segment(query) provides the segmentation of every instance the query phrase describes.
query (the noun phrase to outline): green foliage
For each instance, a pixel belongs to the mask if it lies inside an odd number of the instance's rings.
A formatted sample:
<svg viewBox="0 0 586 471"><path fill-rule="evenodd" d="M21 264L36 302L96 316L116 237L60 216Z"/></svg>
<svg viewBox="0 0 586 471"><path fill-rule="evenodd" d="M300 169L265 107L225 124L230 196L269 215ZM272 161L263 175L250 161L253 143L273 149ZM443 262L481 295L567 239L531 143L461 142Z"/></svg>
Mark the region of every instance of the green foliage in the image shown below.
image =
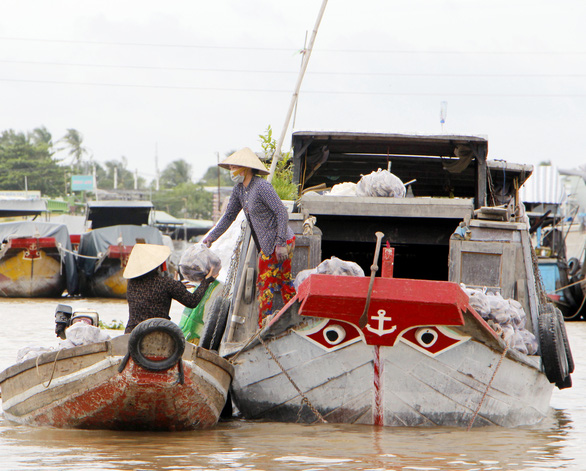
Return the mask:
<svg viewBox="0 0 586 471"><path fill-rule="evenodd" d="M62 195L65 191L68 177L66 169L59 167L52 157L53 153L50 134L43 128L39 128L28 134L18 133L13 130L4 131L0 136L0 190L40 190L42 194L50 197Z"/></svg>
<svg viewBox="0 0 586 471"><path fill-rule="evenodd" d="M99 323L99 327L102 329L115 330L121 330L125 329L125 324L121 321L114 319L110 324L102 322L100 319Z"/></svg>
<svg viewBox="0 0 586 471"><path fill-rule="evenodd" d="M199 183L205 186L218 186L218 170L220 175L220 186L224 186L228 187L235 186L231 179L229 170L222 168L218 166L210 166L206 171L202 178L200 179Z"/></svg>
<svg viewBox="0 0 586 471"><path fill-rule="evenodd" d="M176 160L170 163L163 171L160 178L160 184L161 188L173 188L178 185L191 182L192 172L192 165L182 159L180 160Z"/></svg>
<svg viewBox="0 0 586 471"><path fill-rule="evenodd" d="M293 169L290 161L291 155L290 151L286 153L281 153L281 159L277 163L273 177L271 182L278 196L283 200L296 200L298 197L298 185L293 183ZM276 151L276 140L273 138L271 125L269 125L265 133L259 136L265 159L269 159L273 157Z"/></svg>
<svg viewBox="0 0 586 471"><path fill-rule="evenodd" d="M165 211L178 218L201 219L210 220L212 215L212 194L204 189L202 185L189 182L187 183L182 183L173 188L162 190L153 194L153 203L157 209Z"/></svg>

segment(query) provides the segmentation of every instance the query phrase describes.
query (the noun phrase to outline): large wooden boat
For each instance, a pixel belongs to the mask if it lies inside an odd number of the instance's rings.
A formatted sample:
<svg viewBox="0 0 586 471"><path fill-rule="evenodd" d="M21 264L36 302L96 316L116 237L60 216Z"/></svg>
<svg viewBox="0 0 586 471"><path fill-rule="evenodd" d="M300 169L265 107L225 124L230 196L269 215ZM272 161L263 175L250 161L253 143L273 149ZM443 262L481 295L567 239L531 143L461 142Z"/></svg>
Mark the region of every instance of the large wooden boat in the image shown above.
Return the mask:
<svg viewBox="0 0 586 471"><path fill-rule="evenodd" d="M573 363L562 316L548 300L537 274L537 267L529 235L529 226L518 199L518 189L531 173L531 166L487 161L487 140L479 137L310 132L294 133L294 182L299 184L302 195L290 222L297 235L293 264L294 272L313 267L332 256L358 263L367 275L376 272L376 278L312 274L300 285L296 296L259 332L254 267L246 264L246 242L243 246L231 309L209 317L227 321L219 352L237 365L230 395L243 418L283 421L358 423L391 426L453 426L466 427L482 425L516 426L539 423L547 414L553 387L570 387ZM489 323L472 306L461 284L514 300L527 314L525 329L536 336L539 347L537 354L515 347L494 322ZM404 182L413 181L406 198L393 198L304 193L305 189L330 187L333 182L356 182L364 175L379 168L389 169ZM383 244L390 246L379 255L375 248L375 231L384 233ZM386 264L381 277L377 267Z"/></svg>
<svg viewBox="0 0 586 471"><path fill-rule="evenodd" d="M163 244L163 236L157 228L148 225L153 203L145 201L105 201L88 203L86 218L92 230L81 234L78 251L78 263L80 274L80 291L83 296L94 297L125 298L127 283L122 274L131 251L135 243Z"/></svg>
<svg viewBox="0 0 586 471"><path fill-rule="evenodd" d="M66 225L53 223L30 221L0 223L0 296L9 297L60 297L66 289L70 293L76 292L78 283L77 271L68 231Z"/></svg>
<svg viewBox="0 0 586 471"><path fill-rule="evenodd" d="M217 422L225 404L234 369L228 362L214 353L186 342L178 326L164 319L150 319L140 324L132 333L119 336L107 341L72 347L45 353L12 366L0 373L0 385L2 392L2 405L6 419L22 424L91 429L136 430L188 430L213 427Z"/></svg>

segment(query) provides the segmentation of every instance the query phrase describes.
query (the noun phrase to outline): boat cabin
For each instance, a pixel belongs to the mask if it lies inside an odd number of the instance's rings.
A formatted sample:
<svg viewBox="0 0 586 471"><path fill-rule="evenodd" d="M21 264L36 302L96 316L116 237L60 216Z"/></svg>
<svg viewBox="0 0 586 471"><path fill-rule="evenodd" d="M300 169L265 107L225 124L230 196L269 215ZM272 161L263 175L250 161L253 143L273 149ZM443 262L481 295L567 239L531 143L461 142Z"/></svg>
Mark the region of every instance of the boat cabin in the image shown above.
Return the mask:
<svg viewBox="0 0 586 471"><path fill-rule="evenodd" d="M532 166L510 164L498 161L487 161L488 141L481 137L442 135L434 136L332 132L298 132L293 134L293 149L294 181L299 184L301 197L297 207L299 212L317 217L316 225L321 231L321 258L326 259L332 256L356 262L369 274L376 231L382 231L395 251L395 277L434 280L448 280L449 273L448 260L450 238L461 221L471 218L481 207L502 205L513 206L517 190L531 173ZM385 198L346 196L333 196L321 193L338 183L349 182L357 183L362 177L378 169L387 169L408 185L406 198ZM503 210L512 214L513 208Z"/></svg>

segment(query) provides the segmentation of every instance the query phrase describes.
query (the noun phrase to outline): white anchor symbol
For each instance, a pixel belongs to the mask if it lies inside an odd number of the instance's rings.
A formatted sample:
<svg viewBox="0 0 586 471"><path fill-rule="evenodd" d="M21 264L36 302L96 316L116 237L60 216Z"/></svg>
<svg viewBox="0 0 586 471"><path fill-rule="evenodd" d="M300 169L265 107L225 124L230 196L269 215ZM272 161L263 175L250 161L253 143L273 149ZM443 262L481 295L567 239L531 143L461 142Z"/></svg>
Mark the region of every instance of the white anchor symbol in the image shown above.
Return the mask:
<svg viewBox="0 0 586 471"><path fill-rule="evenodd" d="M393 325L391 329L384 329L384 322L393 320L391 317L386 317L386 311L381 309L377 311L378 316L373 316L371 320L378 320L378 328L372 328L369 323L365 326L368 330L380 336L386 335L391 333L395 331L397 326Z"/></svg>

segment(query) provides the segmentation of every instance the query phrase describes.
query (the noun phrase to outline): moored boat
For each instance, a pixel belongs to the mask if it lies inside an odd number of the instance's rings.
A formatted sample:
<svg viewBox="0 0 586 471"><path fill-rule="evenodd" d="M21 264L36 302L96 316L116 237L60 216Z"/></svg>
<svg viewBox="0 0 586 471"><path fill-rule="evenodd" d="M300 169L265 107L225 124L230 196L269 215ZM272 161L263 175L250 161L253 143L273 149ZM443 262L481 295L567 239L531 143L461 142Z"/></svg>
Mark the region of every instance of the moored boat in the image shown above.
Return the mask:
<svg viewBox="0 0 586 471"><path fill-rule="evenodd" d="M300 185L301 199L290 219L298 241L293 262L294 271L315 267L321 261L333 256L359 264L368 275L387 263L381 278L311 274L300 285L296 296L258 333L256 328L258 308L254 295L254 276L243 261L239 267L243 289L235 290L219 352L237 365L231 390L234 403L244 418L286 421L356 423L395 426L518 426L538 423L547 415L554 384L561 389L570 386L573 363L562 316L549 301L537 275L537 266L529 235L529 227L517 191L531 172L531 166L487 161L488 142L483 138L471 136L430 136L356 133L299 132L294 134L294 181ZM306 188L325 188L333 183L356 182L376 168L389 169L404 182L413 181L405 198L303 193ZM468 294L477 291L498 299L524 313L518 324L500 324L498 316L481 313ZM374 248L374 233L379 231L389 247L380 255ZM535 346L514 341L523 330ZM246 293L246 298L236 299L238 292ZM315 218L313 234L309 220Z"/></svg>
<svg viewBox="0 0 586 471"><path fill-rule="evenodd" d="M175 431L208 428L216 424L224 407L233 372L232 366L216 354L186 342L180 329L170 321L158 318L144 321L130 334L121 335L110 340L75 346L45 353L12 366L0 373L0 386L2 390L2 405L6 418L17 423L68 428L127 430L163 430Z"/></svg>
<svg viewBox="0 0 586 471"><path fill-rule="evenodd" d="M156 228L148 225L153 203L145 201L106 201L88 203L86 217L92 229L85 233L81 234L78 251L78 263L80 274L80 291L83 296L98 297L126 298L126 280L121 276L133 246L137 243L164 245L162 233Z"/></svg>
<svg viewBox="0 0 586 471"><path fill-rule="evenodd" d="M0 223L0 296L9 297L59 297L66 291L73 294L77 289L78 282L76 265L73 257L68 230L64 224L30 221Z"/></svg>

